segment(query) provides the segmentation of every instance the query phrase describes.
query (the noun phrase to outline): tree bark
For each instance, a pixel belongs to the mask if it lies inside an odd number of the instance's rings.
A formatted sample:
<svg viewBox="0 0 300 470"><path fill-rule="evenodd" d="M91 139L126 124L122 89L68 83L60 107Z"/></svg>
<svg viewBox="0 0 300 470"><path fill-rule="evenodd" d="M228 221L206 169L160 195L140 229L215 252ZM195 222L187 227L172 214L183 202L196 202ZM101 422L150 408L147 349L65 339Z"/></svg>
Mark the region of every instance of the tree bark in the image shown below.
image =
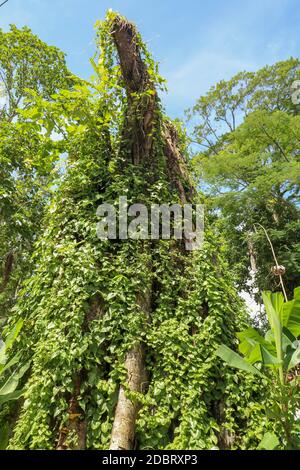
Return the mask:
<svg viewBox="0 0 300 470"><path fill-rule="evenodd" d="M248 249L248 251L250 262L251 271L254 273L258 272L257 271L256 256L256 254L253 242L251 238L251 233L250 235L247 239Z"/></svg>
<svg viewBox="0 0 300 470"><path fill-rule="evenodd" d="M69 402L69 407L68 412L69 416L69 420L66 426L60 429L58 441L57 445L56 450L67 450L71 448L73 450L84 450L86 447L86 438L87 424L84 418L84 412L79 404L79 399L81 391L82 377L84 370L75 375L74 382L74 392ZM68 443L68 437L70 433L74 433L76 437L76 444L71 447Z"/></svg>
<svg viewBox="0 0 300 470"><path fill-rule="evenodd" d="M130 450L134 449L135 437L135 425L139 407L138 403L135 401L131 401L126 395L126 388L132 392L136 392L143 393L147 380L147 376L145 368L145 355L143 346L138 342L127 354L125 362L125 367L127 371L127 381L126 386L121 385L120 387L114 422L112 432L110 446L110 450Z"/></svg>
<svg viewBox="0 0 300 470"><path fill-rule="evenodd" d="M2 278L2 282L0 286L0 293L4 292L8 283L12 272L14 260L14 255L13 251L10 251L6 256L4 264L4 268Z"/></svg>
<svg viewBox="0 0 300 470"><path fill-rule="evenodd" d="M143 61L138 38L136 30L134 25L117 15L112 26L112 34L118 54L123 79L126 91L128 104L124 125L123 135L121 149L128 156L128 160L135 164L139 164L147 160L151 164L149 160L153 142L153 135L152 135L157 98L157 93L153 81L150 79L146 65ZM144 93L148 91L152 93ZM137 99L137 94L140 94Z"/></svg>
<svg viewBox="0 0 300 470"><path fill-rule="evenodd" d="M195 190L191 181L189 174L187 170L186 161L179 149L179 140L177 131L174 125L170 122L164 122L164 133L165 145L164 152L166 157L167 171L169 180L171 184L177 191L179 195L181 203L184 204L191 202L195 194Z"/></svg>

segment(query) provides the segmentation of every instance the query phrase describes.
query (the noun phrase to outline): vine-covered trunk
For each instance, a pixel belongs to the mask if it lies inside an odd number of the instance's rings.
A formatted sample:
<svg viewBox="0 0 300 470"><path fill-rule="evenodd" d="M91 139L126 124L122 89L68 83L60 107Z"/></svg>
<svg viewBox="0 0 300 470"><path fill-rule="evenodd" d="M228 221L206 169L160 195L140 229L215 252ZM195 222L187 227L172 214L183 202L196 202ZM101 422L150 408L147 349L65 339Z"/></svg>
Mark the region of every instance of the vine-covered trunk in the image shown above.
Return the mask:
<svg viewBox="0 0 300 470"><path fill-rule="evenodd" d="M132 164L142 166L145 173L145 191L148 185L147 174L151 181L157 170L155 166L157 162L152 152L155 115L159 115L159 107L157 93L153 82L148 73L147 66L142 58L140 47L134 25L117 15L112 25L112 33L118 54L123 79L127 95L127 105L123 135L123 145L130 146L124 151ZM130 450L134 448L135 434L135 426L139 404L126 396L126 388L130 391L144 393L146 382L145 358L144 347L139 342L126 354L125 368L127 372L127 383L120 386L111 438L110 449L115 450ZM166 158L166 175L170 185L174 187L182 204L187 203L188 199L182 183L189 180L186 164L180 153L176 139L176 131L170 122L160 123L163 127L163 145ZM151 305L144 299L142 307L146 317L151 323ZM194 192L189 182L187 188L189 197ZM155 297L156 292L147 292L148 297ZM137 101L134 97L137 93L141 98ZM181 245L177 244L177 250L181 251Z"/></svg>
<svg viewBox="0 0 300 470"><path fill-rule="evenodd" d="M158 91L161 81L155 65L133 24L117 14L110 13L100 29L101 58L99 63L100 95L94 102L85 88L61 96L62 110L71 109L74 114L67 119L75 124L66 129L70 163L61 186L57 189L47 216L45 233L36 245L36 273L27 281L15 313L24 319L22 346L24 354L33 360L25 395L25 403L10 442L10 448L51 449L140 449L144 448L207 449L215 447L252 446L245 439L243 426L259 427L252 398L253 384L245 383L242 375L224 369L214 352L219 343L234 344L234 333L245 320L243 308L232 284L231 274L224 260L220 240L208 227L202 250L189 251L191 239L134 239L118 237L112 240L99 240L96 235L97 209L102 202L119 208L119 197L126 195L129 204L141 203L149 209L152 204L182 204L198 201L188 168L184 133L180 126L166 118L161 108ZM54 103L54 120L60 104Z"/></svg>

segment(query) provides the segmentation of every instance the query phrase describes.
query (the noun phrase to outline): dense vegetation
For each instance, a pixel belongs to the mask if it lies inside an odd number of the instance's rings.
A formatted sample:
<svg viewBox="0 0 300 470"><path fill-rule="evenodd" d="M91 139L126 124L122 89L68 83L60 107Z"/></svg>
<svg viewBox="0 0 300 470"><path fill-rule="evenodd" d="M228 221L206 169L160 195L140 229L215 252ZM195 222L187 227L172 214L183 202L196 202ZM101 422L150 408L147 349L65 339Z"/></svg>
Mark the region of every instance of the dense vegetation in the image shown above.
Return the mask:
<svg viewBox="0 0 300 470"><path fill-rule="evenodd" d="M222 81L210 90L206 96L201 97L188 114L194 124L193 140L199 145L201 150L194 157L195 169L210 198L211 209L217 211L220 230L228 242L228 257L237 275L239 288L249 289L249 255L252 255L252 268L255 272L254 279L250 286L250 290L258 288L260 292L265 289L277 290L278 284L275 277L269 274L274 263L264 231L255 229L255 223L262 224L269 233L279 260L286 268L285 284L290 294L300 284L299 271L300 252L299 237L299 143L300 133L299 106L292 101L293 83L300 78L300 61L292 58L254 72L243 72L235 76L228 82Z"/></svg>
<svg viewBox="0 0 300 470"><path fill-rule="evenodd" d="M2 96L0 114L0 250L2 262L0 289L2 336L4 342L0 350L0 448L21 449L214 449L299 448L297 367L300 361L299 345L300 303L298 284L299 246L299 159L297 146L300 130L297 107L290 100L290 86L299 74L299 61L292 59L254 73L241 73L229 82L221 82L196 104L189 114L196 124L193 139L204 149L190 159L189 139L180 123L166 117L159 97L165 82L134 25L119 15L109 11L105 21L97 23L98 55L91 60L95 74L89 83L69 73L63 53L39 40L30 30L13 28L7 33L0 31L0 75ZM200 250L186 251L185 240L102 239L96 238L97 206L107 202L118 208L119 197L125 195L130 203L206 203L205 242ZM263 321L257 332L238 293L248 285L250 247L255 276L250 289L280 291L283 282L285 295L263 293L269 325L268 332ZM285 274L278 266L261 225L268 231ZM275 263L277 277L269 271Z"/></svg>

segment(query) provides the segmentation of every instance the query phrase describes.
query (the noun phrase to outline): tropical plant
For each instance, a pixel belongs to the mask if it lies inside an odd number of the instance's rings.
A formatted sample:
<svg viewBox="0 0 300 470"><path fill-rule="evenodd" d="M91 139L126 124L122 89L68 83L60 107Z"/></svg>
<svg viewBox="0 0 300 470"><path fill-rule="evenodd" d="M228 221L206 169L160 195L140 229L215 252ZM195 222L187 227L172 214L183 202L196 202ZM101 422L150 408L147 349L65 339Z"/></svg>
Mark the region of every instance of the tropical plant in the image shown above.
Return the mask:
<svg viewBox="0 0 300 470"><path fill-rule="evenodd" d="M292 58L263 68L255 72L241 72L228 81L223 80L210 89L208 93L200 98L190 112L194 126L193 138L195 153L193 162L200 186L209 197L212 212L216 217L216 225L228 243L227 257L237 275L239 288L248 291L252 294L266 290L276 291L278 287L276 278L269 275L272 264L272 258L267 246L267 240L259 233L254 233L253 225L260 222L269 233L281 263L286 267L285 283L287 292L291 295L300 282L299 271L300 256L299 231L300 223L299 200L299 149L300 127L299 106L292 103L292 84L300 76L300 61ZM250 259L253 275L249 275Z"/></svg>
<svg viewBox="0 0 300 470"><path fill-rule="evenodd" d="M21 354L17 353L10 357L9 353L17 339L24 322L20 319L6 337L5 341L2 341L0 349L0 410L5 403L17 400L24 394L24 388L18 388L20 381L30 366L29 360L26 364L22 365ZM7 423L3 423L0 427L0 449L5 448L7 443L9 427Z"/></svg>
<svg viewBox="0 0 300 470"><path fill-rule="evenodd" d="M216 354L230 366L258 376L263 379L268 389L272 405L265 410L267 414L275 423L275 434L267 433L261 443L261 447L274 448L281 443L288 449L298 448L300 444L300 429L297 414L300 408L299 393L299 377L297 373L297 367L300 362L300 343L298 339L300 335L300 286L294 290L294 299L286 302L281 292L274 293L268 292L263 292L263 300L268 321L269 329L263 337L256 329L250 327L236 334L239 340L238 350L244 357L238 354L224 344L218 347Z"/></svg>

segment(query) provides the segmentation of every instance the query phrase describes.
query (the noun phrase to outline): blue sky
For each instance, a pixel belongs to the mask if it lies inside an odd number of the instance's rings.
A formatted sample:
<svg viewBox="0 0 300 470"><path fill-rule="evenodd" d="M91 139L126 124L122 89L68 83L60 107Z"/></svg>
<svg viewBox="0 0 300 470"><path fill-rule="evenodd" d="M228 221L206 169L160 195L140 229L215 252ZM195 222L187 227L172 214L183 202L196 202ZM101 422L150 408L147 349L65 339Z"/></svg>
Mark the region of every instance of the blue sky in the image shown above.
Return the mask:
<svg viewBox="0 0 300 470"><path fill-rule="evenodd" d="M152 53L159 62L162 75L167 79L169 92L164 101L168 112L173 117L182 117L184 109L192 105L199 96L207 91L211 85L223 78L227 79L240 70L254 70L266 64L270 64L294 56L300 56L300 4L298 0L124 0L9 0L7 4L0 8L0 27L6 30L11 22L19 26L27 25L46 42L58 46L67 53L68 65L73 72L86 78L92 73L89 63L89 58L95 50L94 39L94 23L105 16L105 12L109 7L118 11L132 20L137 24Z"/></svg>

